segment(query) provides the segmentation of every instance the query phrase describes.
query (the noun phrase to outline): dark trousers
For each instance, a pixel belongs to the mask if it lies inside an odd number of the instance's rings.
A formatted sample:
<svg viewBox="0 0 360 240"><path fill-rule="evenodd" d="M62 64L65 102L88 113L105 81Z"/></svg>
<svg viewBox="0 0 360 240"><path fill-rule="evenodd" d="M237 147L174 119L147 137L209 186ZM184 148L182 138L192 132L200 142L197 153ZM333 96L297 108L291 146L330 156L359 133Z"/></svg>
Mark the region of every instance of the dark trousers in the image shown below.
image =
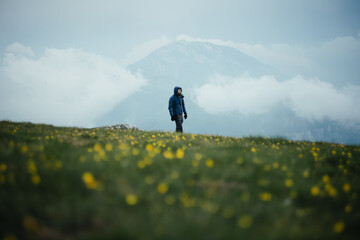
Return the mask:
<svg viewBox="0 0 360 240"><path fill-rule="evenodd" d="M176 123L176 132L183 132L182 123L183 125L183 116L181 113L180 115L176 115L175 121Z"/></svg>

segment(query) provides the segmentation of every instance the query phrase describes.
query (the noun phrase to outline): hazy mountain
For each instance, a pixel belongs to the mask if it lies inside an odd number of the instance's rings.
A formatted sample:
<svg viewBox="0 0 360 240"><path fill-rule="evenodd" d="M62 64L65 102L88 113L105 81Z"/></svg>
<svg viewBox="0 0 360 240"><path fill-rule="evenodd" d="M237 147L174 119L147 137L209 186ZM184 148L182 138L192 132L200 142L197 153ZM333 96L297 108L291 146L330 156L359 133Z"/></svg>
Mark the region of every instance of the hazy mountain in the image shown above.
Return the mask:
<svg viewBox="0 0 360 240"><path fill-rule="evenodd" d="M182 86L189 118L184 123L184 131L194 133L217 134L232 136L262 135L267 136L284 136L290 139L301 140L315 140L345 143L359 143L360 132L345 128L332 121L324 121L320 123L310 123L304 120L297 118L293 112L283 106L278 106L269 113L253 116L243 116L239 114L231 113L219 115L211 115L198 106L194 99L192 89L207 82L212 75L219 74L234 77L240 76L247 73L253 77L259 77L265 75L275 76L280 81L285 80L286 76L273 67L261 63L255 59L231 47L220 46L209 43L177 41L154 51L143 59L127 67L131 71L141 73L148 81L147 85L118 105L112 110L97 120L97 125L124 123L133 124L145 130L161 130L174 131L175 123L170 121L170 116L168 110L168 101L173 92L175 86Z"/></svg>
<svg viewBox="0 0 360 240"><path fill-rule="evenodd" d="M181 40L163 47L151 53L147 57L128 67L132 72L140 72L153 81L159 83L169 82L173 85L180 82L186 85L200 84L207 82L209 76L216 74L222 74L233 77L241 75L246 72L255 77L259 77L266 74L271 74L281 78L280 72L270 66L262 64L255 59L233 48L224 46L220 46L204 42L189 42Z"/></svg>

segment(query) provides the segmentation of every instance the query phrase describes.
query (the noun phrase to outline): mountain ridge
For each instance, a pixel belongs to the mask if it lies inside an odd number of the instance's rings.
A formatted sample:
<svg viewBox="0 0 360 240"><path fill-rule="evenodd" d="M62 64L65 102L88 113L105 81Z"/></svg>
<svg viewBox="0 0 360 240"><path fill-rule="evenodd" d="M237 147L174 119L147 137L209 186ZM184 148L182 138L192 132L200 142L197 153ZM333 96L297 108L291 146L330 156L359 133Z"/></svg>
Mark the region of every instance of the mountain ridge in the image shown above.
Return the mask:
<svg viewBox="0 0 360 240"><path fill-rule="evenodd" d="M278 78L284 78L284 75L274 68L260 62L254 58L243 53L236 49L226 46L221 46L206 42L188 42L184 40L179 40L155 50L144 58L137 62L126 67L133 73L139 72L144 75L149 76L156 75L157 79L170 78L175 81L180 81L183 79L190 81L195 78L198 83L205 83L210 76L216 74L225 74L234 77L239 76L246 72L255 77L259 77L263 75L273 75Z"/></svg>
<svg viewBox="0 0 360 240"><path fill-rule="evenodd" d="M168 110L168 101L173 92L174 86L182 86L185 97L185 103L189 117L184 123L184 130L189 133L206 134L217 134L236 137L260 135L269 137L274 136L283 136L292 140L323 141L345 143L359 143L360 131L346 128L330 120L312 123L298 117L292 111L281 104L267 113L247 116L236 113L230 113L218 115L211 115L198 105L194 96L194 88L207 83L211 77L217 74L232 77L238 77L247 74L252 77L267 75L273 76L280 81L287 78L270 66L265 65L253 58L242 53L236 49L229 47L219 46L211 43L197 42L176 41L154 51L141 60L127 67L133 73L140 73L149 81L146 85L119 104L113 109L96 120L96 125L109 125L121 122L126 122L147 130L161 130L170 131L174 130L174 123L170 121L170 116Z"/></svg>

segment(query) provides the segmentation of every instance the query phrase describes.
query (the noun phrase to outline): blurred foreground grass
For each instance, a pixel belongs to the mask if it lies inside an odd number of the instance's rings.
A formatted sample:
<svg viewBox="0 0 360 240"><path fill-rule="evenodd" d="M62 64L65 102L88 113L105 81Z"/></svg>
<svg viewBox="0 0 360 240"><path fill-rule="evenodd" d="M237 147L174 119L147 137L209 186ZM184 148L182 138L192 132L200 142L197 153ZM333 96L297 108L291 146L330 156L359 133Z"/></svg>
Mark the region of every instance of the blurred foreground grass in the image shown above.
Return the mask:
<svg viewBox="0 0 360 240"><path fill-rule="evenodd" d="M0 239L217 239L358 239L360 218L359 192L360 188L360 147L325 143L295 142L279 138L270 139L257 137L241 138L132 130L89 129L56 127L48 125L2 121L0 125Z"/></svg>

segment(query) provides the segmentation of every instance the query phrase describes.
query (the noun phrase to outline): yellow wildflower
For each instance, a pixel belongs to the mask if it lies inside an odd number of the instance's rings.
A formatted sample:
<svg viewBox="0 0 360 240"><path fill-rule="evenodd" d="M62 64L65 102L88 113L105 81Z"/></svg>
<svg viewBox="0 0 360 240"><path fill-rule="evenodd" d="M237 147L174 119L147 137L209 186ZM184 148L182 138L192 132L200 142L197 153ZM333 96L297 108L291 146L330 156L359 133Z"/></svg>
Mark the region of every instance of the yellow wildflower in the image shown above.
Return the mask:
<svg viewBox="0 0 360 240"><path fill-rule="evenodd" d="M154 162L153 161L151 158L147 157L143 160L143 161L145 165L150 165Z"/></svg>
<svg viewBox="0 0 360 240"><path fill-rule="evenodd" d="M35 162L31 160L29 160L28 163L28 169L30 173L35 174L37 170Z"/></svg>
<svg viewBox="0 0 360 240"><path fill-rule="evenodd" d="M112 151L113 149L113 145L111 143L107 143L105 146L105 150L108 151Z"/></svg>
<svg viewBox="0 0 360 240"><path fill-rule="evenodd" d="M214 164L214 161L210 158L206 160L206 166L210 168L212 168Z"/></svg>
<svg viewBox="0 0 360 240"><path fill-rule="evenodd" d="M256 153L256 150L253 146L251 149L251 152Z"/></svg>
<svg viewBox="0 0 360 240"><path fill-rule="evenodd" d="M320 190L317 186L313 186L311 189L311 195L316 196L319 194Z"/></svg>
<svg viewBox="0 0 360 240"><path fill-rule="evenodd" d="M176 158L181 159L184 157L184 150L182 149L178 149L176 153Z"/></svg>
<svg viewBox="0 0 360 240"><path fill-rule="evenodd" d="M219 207L217 203L209 202L210 201L205 201L200 203L200 206L203 210L214 214L215 213L218 211Z"/></svg>
<svg viewBox="0 0 360 240"><path fill-rule="evenodd" d="M289 188L293 186L293 182L292 179L286 179L285 182L285 186Z"/></svg>
<svg viewBox="0 0 360 240"><path fill-rule="evenodd" d="M195 160L200 161L202 158L202 154L200 153L195 153Z"/></svg>
<svg viewBox="0 0 360 240"><path fill-rule="evenodd" d="M264 166L264 171L270 171L271 170L271 166L268 164Z"/></svg>
<svg viewBox="0 0 360 240"><path fill-rule="evenodd" d="M246 229L252 226L253 221L251 216L249 215L242 215L238 220L238 226L244 229Z"/></svg>
<svg viewBox="0 0 360 240"><path fill-rule="evenodd" d="M327 190L330 196L334 196L333 197L337 195L337 190L334 188L332 187Z"/></svg>
<svg viewBox="0 0 360 240"><path fill-rule="evenodd" d="M335 224L333 229L335 233L340 233L344 230L345 226L344 222L342 221L340 221Z"/></svg>
<svg viewBox="0 0 360 240"><path fill-rule="evenodd" d="M351 212L352 208L352 207L349 203L347 206L346 204L345 211L347 213Z"/></svg>
<svg viewBox="0 0 360 240"><path fill-rule="evenodd" d="M171 174L171 178L173 179L177 179L179 177L179 173L177 171L173 171Z"/></svg>
<svg viewBox="0 0 360 240"><path fill-rule="evenodd" d="M127 194L126 197L126 202L127 204L132 206L133 205L137 204L138 200L136 195L134 194Z"/></svg>
<svg viewBox="0 0 360 240"><path fill-rule="evenodd" d="M163 183L160 183L157 188L158 192L161 194L163 194L167 192L168 191L168 187L167 184Z"/></svg>
<svg viewBox="0 0 360 240"><path fill-rule="evenodd" d="M328 183L330 181L330 177L328 175L324 175L322 179L324 183Z"/></svg>
<svg viewBox="0 0 360 240"><path fill-rule="evenodd" d="M137 166L140 168L145 168L146 165L145 165L144 161L138 161Z"/></svg>
<svg viewBox="0 0 360 240"><path fill-rule="evenodd" d="M196 167L199 165L199 161L195 160L193 160L192 163L193 166Z"/></svg>
<svg viewBox="0 0 360 240"><path fill-rule="evenodd" d="M152 144L148 144L146 145L146 149L148 152L152 152L153 150L153 145Z"/></svg>
<svg viewBox="0 0 360 240"><path fill-rule="evenodd" d="M175 197L171 195L167 195L169 196L166 196L165 200L166 204L171 205L173 205L174 204L176 199L175 198Z"/></svg>
<svg viewBox="0 0 360 240"><path fill-rule="evenodd" d="M100 183L99 185L99 182L95 180L95 179L92 174L93 173L87 172L85 172L84 174L83 172L82 179L85 183L87 187L87 188L91 189L102 190L102 187Z"/></svg>
<svg viewBox="0 0 360 240"><path fill-rule="evenodd" d="M94 177L93 177L92 173L88 172L85 172L82 176L83 181L87 184L88 184L95 181Z"/></svg>
<svg viewBox="0 0 360 240"><path fill-rule="evenodd" d="M235 212L233 208L230 206L225 208L224 208L222 212L221 211L221 215L226 219L228 219L232 218Z"/></svg>
<svg viewBox="0 0 360 240"><path fill-rule="evenodd" d="M127 143L120 143L119 145L119 149L123 151L129 151L130 147Z"/></svg>
<svg viewBox="0 0 360 240"><path fill-rule="evenodd" d="M25 216L23 220L23 224L24 228L28 231L37 232L39 229L39 225L36 219L30 216Z"/></svg>
<svg viewBox="0 0 360 240"><path fill-rule="evenodd" d="M174 154L169 150L166 150L166 152L165 150L163 154L165 158L169 159L173 159L174 158Z"/></svg>
<svg viewBox="0 0 360 240"><path fill-rule="evenodd" d="M132 150L132 154L135 156L139 155L140 152L139 149L135 148Z"/></svg>
<svg viewBox="0 0 360 240"><path fill-rule="evenodd" d="M269 184L269 180L267 179L258 179L257 183L258 183L259 186L267 186Z"/></svg>
<svg viewBox="0 0 360 240"><path fill-rule="evenodd" d="M264 192L260 194L260 199L263 201L267 202L271 200L272 198L272 197L271 193L268 192Z"/></svg>
<svg viewBox="0 0 360 240"><path fill-rule="evenodd" d="M28 147L25 145L24 144L21 148L21 153L24 154L28 151Z"/></svg>
<svg viewBox="0 0 360 240"><path fill-rule="evenodd" d="M59 169L62 168L62 162L58 160L57 160L54 165L55 165L55 167Z"/></svg>
<svg viewBox="0 0 360 240"><path fill-rule="evenodd" d="M0 164L0 170L1 172L5 172L7 169L7 165L5 163L1 163L3 164Z"/></svg>
<svg viewBox="0 0 360 240"><path fill-rule="evenodd" d="M253 163L258 164L262 164L262 160L257 157L253 157L252 160Z"/></svg>
<svg viewBox="0 0 360 240"><path fill-rule="evenodd" d="M95 150L93 151L100 152L102 150L102 146L98 143L96 143L93 148Z"/></svg>
<svg viewBox="0 0 360 240"><path fill-rule="evenodd" d="M238 157L237 159L237 163L241 165L242 164L244 160L243 161L243 157Z"/></svg>
<svg viewBox="0 0 360 240"><path fill-rule="evenodd" d="M345 192L349 192L351 188L350 186L351 185L347 183L343 185L343 191Z"/></svg>
<svg viewBox="0 0 360 240"><path fill-rule="evenodd" d="M159 154L161 152L160 148L156 147L158 148L154 148L153 152L156 154ZM165 148L165 145L164 146Z"/></svg>
<svg viewBox="0 0 360 240"><path fill-rule="evenodd" d="M290 192L290 197L292 198L296 198L297 196L297 192L293 190L293 191Z"/></svg>
<svg viewBox="0 0 360 240"><path fill-rule="evenodd" d="M145 182L150 185L150 184L154 183L154 180L152 176L148 175L145 177Z"/></svg>
<svg viewBox="0 0 360 240"><path fill-rule="evenodd" d="M37 185L38 184L40 183L40 179L39 175L33 175L31 179L33 184Z"/></svg>

